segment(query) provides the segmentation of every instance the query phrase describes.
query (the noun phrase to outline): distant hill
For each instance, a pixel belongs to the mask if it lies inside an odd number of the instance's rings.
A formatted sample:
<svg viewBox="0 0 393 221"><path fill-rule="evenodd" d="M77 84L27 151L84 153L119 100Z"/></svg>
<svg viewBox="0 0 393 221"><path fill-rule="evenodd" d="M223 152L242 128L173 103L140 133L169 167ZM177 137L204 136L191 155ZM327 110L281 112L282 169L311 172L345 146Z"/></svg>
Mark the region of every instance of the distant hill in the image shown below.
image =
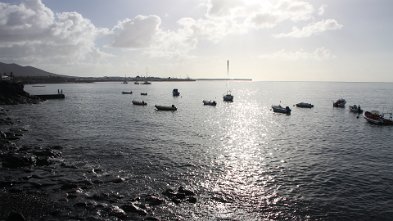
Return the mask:
<svg viewBox="0 0 393 221"><path fill-rule="evenodd" d="M42 70L31 66L23 66L16 64L8 64L0 62L0 74L5 74L3 73L9 74L11 71L15 77L60 77L60 76L64 77L64 75L59 75Z"/></svg>

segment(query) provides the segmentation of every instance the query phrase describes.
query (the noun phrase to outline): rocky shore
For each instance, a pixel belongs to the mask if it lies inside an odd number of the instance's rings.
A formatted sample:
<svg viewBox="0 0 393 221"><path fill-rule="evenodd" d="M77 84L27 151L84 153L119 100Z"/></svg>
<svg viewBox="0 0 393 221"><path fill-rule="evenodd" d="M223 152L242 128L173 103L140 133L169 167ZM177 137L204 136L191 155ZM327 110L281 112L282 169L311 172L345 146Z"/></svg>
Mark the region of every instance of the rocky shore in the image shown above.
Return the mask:
<svg viewBox="0 0 393 221"><path fill-rule="evenodd" d="M39 102L40 100L38 97L32 96L28 93L24 91L24 86L22 83L9 81L0 81L0 105L6 105L27 104L35 104Z"/></svg>
<svg viewBox="0 0 393 221"><path fill-rule="evenodd" d="M52 146L46 146L21 144L17 141L29 132L26 128L20 127L16 120L9 117L8 111L0 106L0 215L0 220L168 220L168 217L162 217L162 211L169 207L175 207L184 204L195 204L197 200L196 194L191 190L181 186L165 187L161 190L153 193L131 193L129 186L130 178L117 174L110 173L104 170L100 166L83 162L70 162L66 160L62 153L66 147L60 145Z"/></svg>

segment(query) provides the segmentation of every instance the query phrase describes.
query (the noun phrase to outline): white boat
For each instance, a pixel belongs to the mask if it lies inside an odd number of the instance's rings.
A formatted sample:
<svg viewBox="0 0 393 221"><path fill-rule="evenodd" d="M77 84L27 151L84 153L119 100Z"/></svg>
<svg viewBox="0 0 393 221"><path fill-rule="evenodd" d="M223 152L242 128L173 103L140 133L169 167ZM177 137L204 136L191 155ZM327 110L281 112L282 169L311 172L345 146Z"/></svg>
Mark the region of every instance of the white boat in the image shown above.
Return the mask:
<svg viewBox="0 0 393 221"><path fill-rule="evenodd" d="M288 114L288 116L291 112L291 110L287 105L285 108L280 105L272 105L273 112L280 113Z"/></svg>
<svg viewBox="0 0 393 221"><path fill-rule="evenodd" d="M364 118L370 123L378 125L393 125L393 118L392 120L393 114L391 113L381 113L378 111L374 110L372 111L366 111L364 114Z"/></svg>
<svg viewBox="0 0 393 221"><path fill-rule="evenodd" d="M234 96L230 93L232 92L228 90L226 94L223 97L223 101L228 102L233 102ZM227 60L227 75L229 79L229 60Z"/></svg>
<svg viewBox="0 0 393 221"><path fill-rule="evenodd" d="M217 102L216 104L216 101L213 101L203 100L203 104L205 105L212 106L216 106Z"/></svg>
<svg viewBox="0 0 393 221"><path fill-rule="evenodd" d="M167 106L155 105L156 109L159 111L176 111L177 109L178 108L174 106L176 105Z"/></svg>

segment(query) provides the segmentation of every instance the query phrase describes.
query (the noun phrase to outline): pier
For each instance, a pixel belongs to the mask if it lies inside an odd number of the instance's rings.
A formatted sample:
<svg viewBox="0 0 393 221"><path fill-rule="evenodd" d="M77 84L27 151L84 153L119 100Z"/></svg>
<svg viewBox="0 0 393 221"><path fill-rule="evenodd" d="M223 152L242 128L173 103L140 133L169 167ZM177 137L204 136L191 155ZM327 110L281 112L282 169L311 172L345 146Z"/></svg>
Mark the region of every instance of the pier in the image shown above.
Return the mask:
<svg viewBox="0 0 393 221"><path fill-rule="evenodd" d="M64 99L65 97L65 95L63 94L47 94L43 95L34 95L42 99L48 100L49 99Z"/></svg>

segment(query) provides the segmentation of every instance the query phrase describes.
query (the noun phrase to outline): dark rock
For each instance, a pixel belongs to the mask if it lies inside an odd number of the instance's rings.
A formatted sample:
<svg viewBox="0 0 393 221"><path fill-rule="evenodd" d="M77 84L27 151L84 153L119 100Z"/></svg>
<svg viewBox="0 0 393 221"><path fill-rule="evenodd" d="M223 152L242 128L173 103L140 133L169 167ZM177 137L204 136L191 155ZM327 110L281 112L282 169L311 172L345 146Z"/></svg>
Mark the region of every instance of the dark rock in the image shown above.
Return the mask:
<svg viewBox="0 0 393 221"><path fill-rule="evenodd" d="M16 154L9 154L2 156L2 161L3 159L2 165L3 167L10 168L16 168L23 167L34 166L36 161L36 160L34 157L34 156L15 153Z"/></svg>
<svg viewBox="0 0 393 221"><path fill-rule="evenodd" d="M8 216L6 220L7 221L24 221L26 220L22 214L14 212L11 212Z"/></svg>
<svg viewBox="0 0 393 221"><path fill-rule="evenodd" d="M178 188L178 192L181 193L185 194L187 196L195 196L195 193L193 191L186 189L185 188L181 186L181 187Z"/></svg>
<svg viewBox="0 0 393 221"><path fill-rule="evenodd" d="M74 203L74 207L79 208L87 208L87 203L85 202L79 202L75 204Z"/></svg>
<svg viewBox="0 0 393 221"><path fill-rule="evenodd" d="M111 217L112 216L122 219L127 217L127 215L123 209L122 209L117 206L110 206L109 209L108 213Z"/></svg>
<svg viewBox="0 0 393 221"><path fill-rule="evenodd" d="M165 201L164 200L156 196L152 196L150 195L146 197L145 200L149 205L156 206L161 204Z"/></svg>
<svg viewBox="0 0 393 221"><path fill-rule="evenodd" d="M146 221L161 221L157 218L153 217L147 217L143 220Z"/></svg>
<svg viewBox="0 0 393 221"><path fill-rule="evenodd" d="M173 190L169 188L167 189L163 192L163 196L164 195L170 198L174 196L175 196L175 194Z"/></svg>
<svg viewBox="0 0 393 221"><path fill-rule="evenodd" d="M188 200L188 202L192 203L196 203L197 201L198 200L194 197L189 197Z"/></svg>
<svg viewBox="0 0 393 221"><path fill-rule="evenodd" d="M127 204L120 207L126 212L135 213L136 213L142 216L148 215L147 214L147 212L141 208L132 203L129 204Z"/></svg>
<svg viewBox="0 0 393 221"><path fill-rule="evenodd" d="M73 183L66 183L62 185L61 188L63 190L75 189L78 188L77 184Z"/></svg>
<svg viewBox="0 0 393 221"><path fill-rule="evenodd" d="M177 193L175 196L176 198L181 200L186 198L186 195L183 193Z"/></svg>

